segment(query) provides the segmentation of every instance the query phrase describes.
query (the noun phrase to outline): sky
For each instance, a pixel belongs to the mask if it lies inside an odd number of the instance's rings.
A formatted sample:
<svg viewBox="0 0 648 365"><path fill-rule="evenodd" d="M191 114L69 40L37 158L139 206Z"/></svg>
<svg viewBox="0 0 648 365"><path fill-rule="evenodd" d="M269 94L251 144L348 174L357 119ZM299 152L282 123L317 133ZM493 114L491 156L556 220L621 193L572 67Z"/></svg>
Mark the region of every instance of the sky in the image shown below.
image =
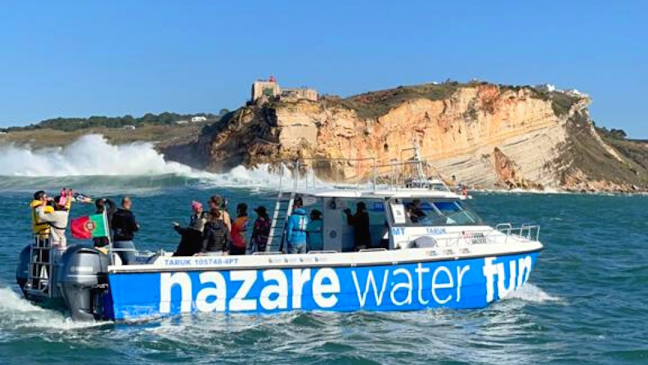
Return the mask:
<svg viewBox="0 0 648 365"><path fill-rule="evenodd" d="M146 0L130 1L28 1L8 0L0 2L0 127L27 124L54 117L117 116L127 114L139 116L149 112L218 113L221 108L235 109L248 99L252 81L274 75L282 86L310 86L322 93L346 96L368 91L449 79L467 81L474 78L497 83L520 85L550 83L562 89L577 89L592 96L591 116L598 125L625 130L633 138L648 138L645 104L648 100L648 1L549 0L539 1L380 1L258 1Z"/></svg>

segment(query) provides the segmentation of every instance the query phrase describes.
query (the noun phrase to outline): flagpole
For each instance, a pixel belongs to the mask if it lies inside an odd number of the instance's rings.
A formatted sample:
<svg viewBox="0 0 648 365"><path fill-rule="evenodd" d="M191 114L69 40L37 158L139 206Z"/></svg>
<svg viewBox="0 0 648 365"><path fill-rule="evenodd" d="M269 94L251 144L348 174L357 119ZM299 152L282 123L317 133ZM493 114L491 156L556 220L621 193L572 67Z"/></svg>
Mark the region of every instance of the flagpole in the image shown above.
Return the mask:
<svg viewBox="0 0 648 365"><path fill-rule="evenodd" d="M104 207L103 213L102 213L104 225L105 228L108 241L108 247L109 261L112 266L114 264L112 251L113 247L111 236L111 230L108 223L107 212L106 208Z"/></svg>

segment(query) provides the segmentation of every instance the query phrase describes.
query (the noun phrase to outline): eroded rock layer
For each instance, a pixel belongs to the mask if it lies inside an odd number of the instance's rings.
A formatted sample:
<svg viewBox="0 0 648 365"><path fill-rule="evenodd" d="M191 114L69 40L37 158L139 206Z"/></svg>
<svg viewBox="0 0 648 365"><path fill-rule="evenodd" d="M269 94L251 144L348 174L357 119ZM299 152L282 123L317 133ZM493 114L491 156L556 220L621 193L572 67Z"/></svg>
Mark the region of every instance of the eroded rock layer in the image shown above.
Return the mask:
<svg viewBox="0 0 648 365"><path fill-rule="evenodd" d="M204 129L198 140L188 144L172 146L164 150L168 158L210 171L222 171L242 164L248 166L276 162L283 159L334 158L354 159L375 158L380 165L409 156L402 150L412 146L414 140L418 141L422 156L446 178L454 174L459 182L478 187L568 188L580 190L628 190L645 187L648 176L647 170L601 140L591 123L587 108L589 100L585 97L558 92L544 92L528 87L508 87L489 84L450 84L432 85L428 84L365 94L345 99L329 97L316 102L305 101L246 106L228 115L219 122ZM348 180L363 178L372 172L369 164L341 165L336 172Z"/></svg>

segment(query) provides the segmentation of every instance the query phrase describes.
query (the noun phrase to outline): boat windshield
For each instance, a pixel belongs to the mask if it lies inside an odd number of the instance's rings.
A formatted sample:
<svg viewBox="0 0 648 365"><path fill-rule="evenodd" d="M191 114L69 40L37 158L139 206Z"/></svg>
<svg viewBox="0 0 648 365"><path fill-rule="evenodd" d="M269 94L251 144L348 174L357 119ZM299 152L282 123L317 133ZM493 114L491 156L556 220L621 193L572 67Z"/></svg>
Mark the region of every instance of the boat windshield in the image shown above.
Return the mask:
<svg viewBox="0 0 648 365"><path fill-rule="evenodd" d="M405 221L396 223L411 225L434 226L465 225L479 225L484 224L478 215L468 208L460 201L456 200L450 201L436 201L433 199L418 199L404 199L400 202L405 210Z"/></svg>

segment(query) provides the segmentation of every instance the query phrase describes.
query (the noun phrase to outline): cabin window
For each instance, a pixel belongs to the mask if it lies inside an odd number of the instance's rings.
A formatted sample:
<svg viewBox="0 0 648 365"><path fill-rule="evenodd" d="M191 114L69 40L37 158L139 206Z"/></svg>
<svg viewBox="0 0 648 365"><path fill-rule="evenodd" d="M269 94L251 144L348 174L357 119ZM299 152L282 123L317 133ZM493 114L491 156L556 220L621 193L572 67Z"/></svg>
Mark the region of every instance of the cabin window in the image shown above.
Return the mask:
<svg viewBox="0 0 648 365"><path fill-rule="evenodd" d="M324 227L323 231L324 237L323 247L324 251L352 252L360 248L375 248L384 246L388 231L385 210L385 201L381 199L339 198L327 198L323 198L323 223ZM349 218L353 220L358 208L358 203L364 203L366 210L366 217L368 217L368 228L365 221L361 222L361 228L366 234L356 235L357 226ZM346 212L347 208L350 212L349 216ZM360 239L361 242L355 242Z"/></svg>
<svg viewBox="0 0 648 365"><path fill-rule="evenodd" d="M483 224L481 220L476 214L466 207L459 201L437 201L429 199L403 199L402 204L405 210L405 222L401 223L394 216L394 224L434 226L469 225L478 225Z"/></svg>

